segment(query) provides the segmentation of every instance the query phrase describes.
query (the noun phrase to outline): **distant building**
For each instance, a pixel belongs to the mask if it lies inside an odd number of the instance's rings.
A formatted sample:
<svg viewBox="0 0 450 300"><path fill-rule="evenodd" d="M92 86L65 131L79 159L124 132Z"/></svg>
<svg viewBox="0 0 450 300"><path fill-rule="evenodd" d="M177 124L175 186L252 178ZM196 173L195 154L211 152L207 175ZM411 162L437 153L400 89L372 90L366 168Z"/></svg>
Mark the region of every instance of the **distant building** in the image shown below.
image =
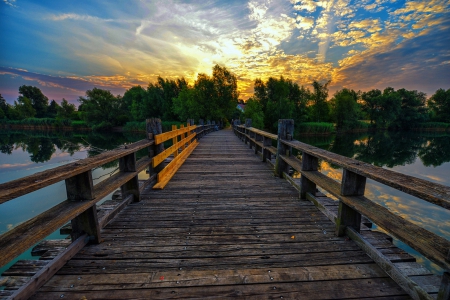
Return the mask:
<svg viewBox="0 0 450 300"><path fill-rule="evenodd" d="M238 104L237 107L237 109L241 111L242 112L246 111L245 110L245 104Z"/></svg>

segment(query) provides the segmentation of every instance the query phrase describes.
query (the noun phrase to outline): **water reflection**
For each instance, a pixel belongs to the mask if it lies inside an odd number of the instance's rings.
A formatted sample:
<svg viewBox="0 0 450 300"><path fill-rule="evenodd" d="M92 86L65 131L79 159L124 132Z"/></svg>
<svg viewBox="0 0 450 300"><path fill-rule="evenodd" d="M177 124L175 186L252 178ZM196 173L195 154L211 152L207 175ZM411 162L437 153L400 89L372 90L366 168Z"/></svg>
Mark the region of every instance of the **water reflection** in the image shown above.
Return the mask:
<svg viewBox="0 0 450 300"><path fill-rule="evenodd" d="M0 153L8 155L12 155L14 150L20 149L30 154L30 161L36 163L43 163L49 161L55 155L56 151L69 154L71 157L77 152L86 151L88 157L94 156L104 151L113 149L121 145L126 144L140 140L144 138L143 134L102 133L88 133L84 134L69 132L55 133L57 132L21 132L7 131L0 134ZM103 168L109 168L117 165L117 161L104 165ZM0 156L2 163L10 159L5 156Z"/></svg>
<svg viewBox="0 0 450 300"><path fill-rule="evenodd" d="M450 186L450 134L433 134L393 132L378 132L376 133L350 134L328 137L330 142L327 146L325 138L314 139L309 137L296 137L301 141L344 156L354 158L374 165L438 183ZM369 179L366 186L366 197L387 208L394 213L446 239L450 239L450 211ZM342 170L338 167L322 161L320 165L320 171L335 180L340 181L342 177ZM443 272L438 266L425 259L407 246L396 240L397 245L417 257L419 262L423 262L428 268L438 273Z"/></svg>
<svg viewBox="0 0 450 300"><path fill-rule="evenodd" d="M419 157L424 166L431 166L436 167L446 162L450 162L450 135L444 134L428 134L408 132L396 132L380 131L382 132L371 133L349 134L333 136L320 137L296 137L301 141L315 146L347 157L351 157L381 167L385 167L392 168L396 166L411 164Z"/></svg>

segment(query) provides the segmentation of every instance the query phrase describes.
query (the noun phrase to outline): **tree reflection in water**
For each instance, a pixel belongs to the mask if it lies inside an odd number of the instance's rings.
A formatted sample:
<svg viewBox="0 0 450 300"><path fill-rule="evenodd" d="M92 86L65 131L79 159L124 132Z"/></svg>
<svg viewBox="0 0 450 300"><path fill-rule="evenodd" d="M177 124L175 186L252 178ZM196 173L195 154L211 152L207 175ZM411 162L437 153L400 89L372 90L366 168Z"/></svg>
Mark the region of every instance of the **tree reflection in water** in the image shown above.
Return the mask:
<svg viewBox="0 0 450 300"><path fill-rule="evenodd" d="M143 134L102 133L86 133L62 132L44 132L28 131L24 132L10 131L5 131L0 134L0 152L6 154L12 154L13 150L20 148L30 154L30 161L37 163L42 163L50 160L52 156L58 148L62 152L69 153L71 157L75 153L86 148L88 157L94 156L106 150L111 150L121 145L126 144L140 140L145 137ZM114 161L102 166L102 168L108 168L118 166L118 161Z"/></svg>
<svg viewBox="0 0 450 300"><path fill-rule="evenodd" d="M298 137L299 140L312 145L344 156L354 158L376 166L392 168L396 166L411 164L415 162L419 157L424 166L431 166L436 167L446 162L450 161L450 134L436 134L408 132L397 132L379 131L381 132L354 134L345 134L333 136L305 137Z"/></svg>

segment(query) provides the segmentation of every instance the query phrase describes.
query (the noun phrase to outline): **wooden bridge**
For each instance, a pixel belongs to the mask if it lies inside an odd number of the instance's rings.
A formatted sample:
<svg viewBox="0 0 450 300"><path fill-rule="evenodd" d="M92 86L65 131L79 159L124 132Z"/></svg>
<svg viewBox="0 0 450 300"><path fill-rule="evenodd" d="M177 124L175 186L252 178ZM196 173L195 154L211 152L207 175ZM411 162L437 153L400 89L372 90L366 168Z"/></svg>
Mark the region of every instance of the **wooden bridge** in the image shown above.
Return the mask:
<svg viewBox="0 0 450 300"><path fill-rule="evenodd" d="M251 127L250 121L244 126L236 124L233 129L214 131L214 125L195 126L191 124L163 135L154 120L148 123L149 138L120 149L51 170L16 181L0 185L0 203L61 180L66 180L68 200L48 211L0 236L0 266L5 264L50 233L70 221L71 240L42 242L33 250L42 260L17 262L0 279L7 288L0 292L0 297L15 299L158 299L181 298L315 299L449 299L450 242L395 215L364 197L365 178L371 178L445 208L450 209L450 188L379 168L325 151L293 140L293 121L280 119L278 136ZM382 233L369 230L372 221L417 250L447 271L441 276L434 275L414 261L413 257L392 245L392 238ZM91 168L119 158L121 172L94 186L89 176ZM341 184L317 171L318 158L340 165L344 170ZM120 186L122 194L96 208L95 203ZM136 174L150 166L150 179L139 185ZM135 152L149 146L149 155L136 162ZM316 190L319 185L340 200L334 201ZM164 150L161 146L163 141L173 139L174 146ZM291 168L301 173L300 181L289 176ZM166 157L174 158L164 169L163 162ZM302 153L301 160L292 154L297 151Z"/></svg>

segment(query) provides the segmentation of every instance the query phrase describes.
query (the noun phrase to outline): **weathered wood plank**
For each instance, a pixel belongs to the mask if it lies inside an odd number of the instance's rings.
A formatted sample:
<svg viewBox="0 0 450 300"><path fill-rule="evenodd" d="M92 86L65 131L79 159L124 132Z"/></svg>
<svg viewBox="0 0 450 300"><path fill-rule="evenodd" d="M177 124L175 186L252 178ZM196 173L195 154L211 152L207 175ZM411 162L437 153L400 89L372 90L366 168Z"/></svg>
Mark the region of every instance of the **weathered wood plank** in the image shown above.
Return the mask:
<svg viewBox="0 0 450 300"><path fill-rule="evenodd" d="M213 270L203 270L197 271L181 270L156 271L144 273L129 274L127 280L127 288L132 289L136 289L173 287L176 283L176 287L184 287L229 285L270 283L275 284L282 282L301 282L331 280L346 280L366 278L383 278L387 277L385 273L374 264L356 264L354 265L320 266L304 267L250 269L224 270L220 272ZM86 274L79 278L73 275L64 275L54 276L46 287L42 288L41 291L71 291L86 290L97 291L113 289L120 289L120 286L123 274L115 274L95 275Z"/></svg>
<svg viewBox="0 0 450 300"><path fill-rule="evenodd" d="M349 206L360 212L368 217L376 224L418 251L431 260L446 269L450 269L450 262L446 261L447 254L450 247L450 241L436 235L392 213L386 208L371 201L363 196L343 196L340 194L341 190L340 184L333 180L318 172L312 171L301 171L302 176L306 176L318 185L322 187Z"/></svg>
<svg viewBox="0 0 450 300"><path fill-rule="evenodd" d="M85 291L45 292L39 292L30 299L39 299L60 298L62 294L65 299L79 299L84 296L87 299L123 299L127 298L140 299L158 299L181 298L199 299L212 298L231 298L260 299L267 298L272 299L276 298L297 299L325 299L331 295L344 299L361 299L361 290L376 297L387 297L384 299L396 299L395 296L405 296L405 292L387 278L380 278L347 280L319 281L284 283L246 284L244 275L241 285L225 285L211 286L207 288L201 286L186 288L179 288L175 286L171 288L151 289L130 289L95 291Z"/></svg>
<svg viewBox="0 0 450 300"><path fill-rule="evenodd" d="M10 200L37 190L79 174L80 174L129 154L133 153L139 150L147 147L153 144L153 141L147 140L141 140L141 141L128 145L125 148L108 151L100 154L94 157L87 158L79 161L34 174L26 177L11 181L6 183L0 184L0 204Z"/></svg>
<svg viewBox="0 0 450 300"><path fill-rule="evenodd" d="M174 175L175 175L176 171L179 169L186 159L195 148L198 144L198 143L199 142L195 141L194 142L184 149L180 155L179 155L174 159L161 171L157 174L158 182L153 187L153 189L163 189Z"/></svg>
<svg viewBox="0 0 450 300"><path fill-rule="evenodd" d="M325 150L297 141L283 141L283 143L296 149L332 163L360 175L371 179L401 191L407 193L444 208L450 209L450 187L411 176L386 169L374 166L370 164L329 152Z"/></svg>
<svg viewBox="0 0 450 300"><path fill-rule="evenodd" d="M34 275L11 296L11 300L27 299L31 296L44 284L70 259L81 249L88 243L89 239L87 234L81 236L70 245L68 246L66 250L61 253L46 265Z"/></svg>
<svg viewBox="0 0 450 300"><path fill-rule="evenodd" d="M156 145L160 144L166 141L178 136L179 135L184 134L195 129L197 127L196 125L192 125L192 126L189 125L186 127L175 130L158 134L154 136Z"/></svg>

